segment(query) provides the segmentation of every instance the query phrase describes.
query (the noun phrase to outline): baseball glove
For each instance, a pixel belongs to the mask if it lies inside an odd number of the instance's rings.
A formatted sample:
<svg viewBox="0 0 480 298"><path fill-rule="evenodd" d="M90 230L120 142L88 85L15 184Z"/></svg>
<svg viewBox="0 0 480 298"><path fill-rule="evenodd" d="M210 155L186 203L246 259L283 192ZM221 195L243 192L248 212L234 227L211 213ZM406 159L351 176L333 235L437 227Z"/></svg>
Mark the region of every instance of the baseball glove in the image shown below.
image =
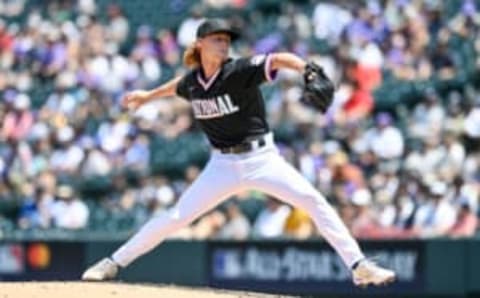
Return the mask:
<svg viewBox="0 0 480 298"><path fill-rule="evenodd" d="M322 67L310 61L306 66L304 74L304 82L305 84L303 94L303 100L308 104L312 106L323 113L325 113L332 102L335 89L333 82L326 76L324 72Z"/></svg>

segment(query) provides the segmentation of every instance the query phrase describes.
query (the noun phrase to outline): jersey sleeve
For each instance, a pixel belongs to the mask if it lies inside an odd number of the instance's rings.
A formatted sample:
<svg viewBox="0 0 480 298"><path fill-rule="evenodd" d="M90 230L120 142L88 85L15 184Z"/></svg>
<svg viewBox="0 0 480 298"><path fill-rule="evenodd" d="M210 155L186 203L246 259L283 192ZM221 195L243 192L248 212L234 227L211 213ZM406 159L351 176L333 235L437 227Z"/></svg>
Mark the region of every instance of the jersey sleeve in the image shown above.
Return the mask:
<svg viewBox="0 0 480 298"><path fill-rule="evenodd" d="M189 97L189 95L187 85L187 76L185 76L181 78L177 85L176 92L177 95L186 99L190 98Z"/></svg>
<svg viewBox="0 0 480 298"><path fill-rule="evenodd" d="M271 66L271 55L261 54L250 57L242 58L236 60L234 66L235 79L238 84L242 85L242 87L247 88L257 86L267 81L272 81L276 76L277 71L272 71Z"/></svg>

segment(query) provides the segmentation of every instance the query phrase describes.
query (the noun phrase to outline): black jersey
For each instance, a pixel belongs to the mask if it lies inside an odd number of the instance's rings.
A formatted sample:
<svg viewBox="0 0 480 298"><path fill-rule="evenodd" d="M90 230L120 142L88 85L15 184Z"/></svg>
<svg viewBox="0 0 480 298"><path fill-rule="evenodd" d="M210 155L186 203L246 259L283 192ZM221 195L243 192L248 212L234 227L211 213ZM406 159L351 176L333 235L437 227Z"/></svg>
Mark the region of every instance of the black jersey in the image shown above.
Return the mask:
<svg viewBox="0 0 480 298"><path fill-rule="evenodd" d="M205 80L201 68L194 69L187 74L179 81L176 92L180 96L191 102L194 116L206 134L212 145L217 148L223 148L237 145L249 137L260 135L269 132L269 127L266 120L264 99L259 88L260 84L273 78L276 74L270 70L270 55L257 55L252 57L233 60L229 59L222 66L209 80Z"/></svg>

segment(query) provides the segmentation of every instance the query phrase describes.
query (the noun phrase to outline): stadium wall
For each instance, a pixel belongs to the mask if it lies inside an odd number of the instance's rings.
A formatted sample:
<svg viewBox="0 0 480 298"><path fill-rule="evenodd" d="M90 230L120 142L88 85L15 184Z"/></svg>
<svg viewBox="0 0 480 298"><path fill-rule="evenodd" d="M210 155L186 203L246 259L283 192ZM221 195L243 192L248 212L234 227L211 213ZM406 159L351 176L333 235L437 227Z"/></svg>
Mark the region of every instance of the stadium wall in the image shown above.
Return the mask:
<svg viewBox="0 0 480 298"><path fill-rule="evenodd" d="M119 279L126 282L158 283L260 291L265 292L315 296L333 295L337 297L360 296L395 297L477 297L480 293L480 239L453 240L440 239L424 241L366 241L361 243L368 256L371 256L380 263L394 269L398 275L398 281L391 286L381 288L357 289L352 286L348 272L338 257L324 241L251 241L243 242L221 241L168 241L121 272ZM47 241L25 242L2 240L0 244L0 280L78 280L82 272L88 265L109 254L121 243L117 241L95 241L91 242L71 241Z"/></svg>

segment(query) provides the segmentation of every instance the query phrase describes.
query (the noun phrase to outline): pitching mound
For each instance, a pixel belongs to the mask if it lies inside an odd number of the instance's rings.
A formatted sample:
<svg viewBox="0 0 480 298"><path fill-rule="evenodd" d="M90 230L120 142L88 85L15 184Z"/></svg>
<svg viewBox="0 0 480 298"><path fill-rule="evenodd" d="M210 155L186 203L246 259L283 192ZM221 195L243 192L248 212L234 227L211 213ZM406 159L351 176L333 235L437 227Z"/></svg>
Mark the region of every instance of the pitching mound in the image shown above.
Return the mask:
<svg viewBox="0 0 480 298"><path fill-rule="evenodd" d="M281 297L257 293L247 293L227 291L212 289L205 289L185 288L173 286L162 286L118 283L96 283L74 282L0 282L0 298L86 298L90 297L101 298L148 298L153 297L157 298L161 297L170 298L231 298L246 297L250 298L257 297Z"/></svg>

